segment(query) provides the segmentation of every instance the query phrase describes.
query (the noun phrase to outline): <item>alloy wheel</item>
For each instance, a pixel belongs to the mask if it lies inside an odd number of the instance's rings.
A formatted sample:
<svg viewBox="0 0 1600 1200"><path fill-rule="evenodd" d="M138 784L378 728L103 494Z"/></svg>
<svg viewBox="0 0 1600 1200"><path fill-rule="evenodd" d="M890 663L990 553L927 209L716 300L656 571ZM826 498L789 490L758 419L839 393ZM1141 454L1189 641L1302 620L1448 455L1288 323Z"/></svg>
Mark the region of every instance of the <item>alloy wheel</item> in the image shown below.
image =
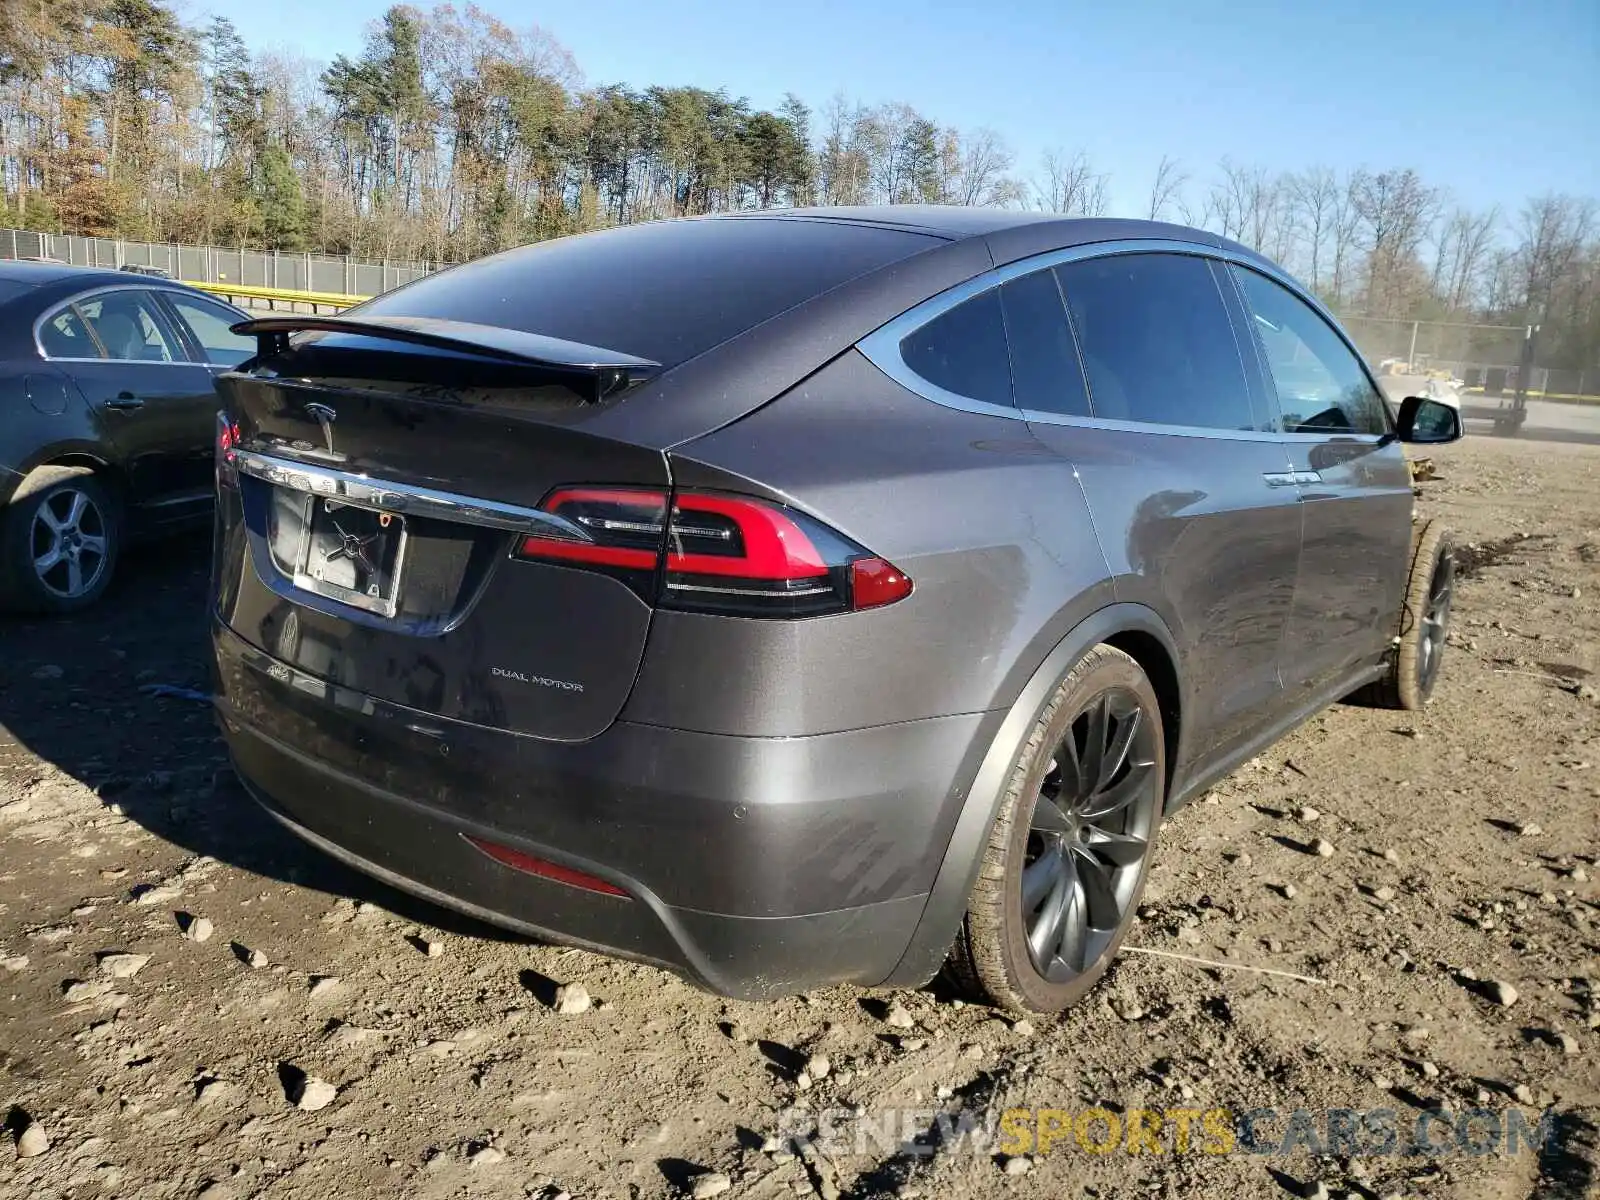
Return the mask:
<svg viewBox="0 0 1600 1200"><path fill-rule="evenodd" d="M1156 742L1158 723L1132 691L1118 686L1096 694L1070 724L1055 751L1034 803L1026 854L1020 882L1022 914L1030 958L1040 975L1055 984L1083 973L1104 954L1127 917L1156 825L1159 801Z"/></svg>
<svg viewBox="0 0 1600 1200"><path fill-rule="evenodd" d="M1440 557L1435 569L1423 618L1418 655L1418 681L1425 695L1432 688L1444 652L1455 577L1455 564L1453 556L1447 552Z"/></svg>
<svg viewBox="0 0 1600 1200"><path fill-rule="evenodd" d="M48 495L36 508L30 531L30 556L38 581L51 594L63 599L77 599L92 590L106 569L109 545L106 518L98 504L87 492L71 487L62 487Z"/></svg>

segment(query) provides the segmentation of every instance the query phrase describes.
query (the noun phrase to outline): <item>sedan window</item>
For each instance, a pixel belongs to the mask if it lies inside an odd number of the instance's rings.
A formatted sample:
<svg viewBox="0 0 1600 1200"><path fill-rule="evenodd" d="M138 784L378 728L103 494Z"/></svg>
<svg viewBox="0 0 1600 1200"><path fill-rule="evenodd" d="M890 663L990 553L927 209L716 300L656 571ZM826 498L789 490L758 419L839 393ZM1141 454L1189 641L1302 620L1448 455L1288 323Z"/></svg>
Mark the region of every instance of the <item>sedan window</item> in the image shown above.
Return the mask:
<svg viewBox="0 0 1600 1200"><path fill-rule="evenodd" d="M40 323L40 346L46 357L54 359L90 359L102 357L101 351L75 307L68 305L53 313Z"/></svg>
<svg viewBox="0 0 1600 1200"><path fill-rule="evenodd" d="M158 316L151 297L138 291L116 291L102 294L79 302L76 307L88 321L110 360L172 362L182 361L184 356L177 353Z"/></svg>
<svg viewBox="0 0 1600 1200"><path fill-rule="evenodd" d="M226 366L237 366L256 352L256 341L252 337L233 333L230 327L245 318L238 313L219 304L174 292L167 292L166 296L194 336L195 340L202 348L209 363Z"/></svg>

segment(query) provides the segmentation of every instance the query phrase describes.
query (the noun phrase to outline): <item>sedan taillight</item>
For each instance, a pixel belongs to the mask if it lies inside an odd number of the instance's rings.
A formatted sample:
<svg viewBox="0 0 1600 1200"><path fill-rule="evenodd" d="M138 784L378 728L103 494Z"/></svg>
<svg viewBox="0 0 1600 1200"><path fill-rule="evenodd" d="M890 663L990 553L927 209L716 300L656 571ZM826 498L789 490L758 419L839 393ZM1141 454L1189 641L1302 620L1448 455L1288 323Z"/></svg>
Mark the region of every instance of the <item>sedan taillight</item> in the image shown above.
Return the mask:
<svg viewBox="0 0 1600 1200"><path fill-rule="evenodd" d="M516 546L516 557L587 567L617 576L654 603L673 609L752 617L809 617L881 607L910 595L913 583L903 572L813 518L773 502L725 494L603 487L566 487L553 492L540 507L582 528L589 540L529 534Z"/></svg>

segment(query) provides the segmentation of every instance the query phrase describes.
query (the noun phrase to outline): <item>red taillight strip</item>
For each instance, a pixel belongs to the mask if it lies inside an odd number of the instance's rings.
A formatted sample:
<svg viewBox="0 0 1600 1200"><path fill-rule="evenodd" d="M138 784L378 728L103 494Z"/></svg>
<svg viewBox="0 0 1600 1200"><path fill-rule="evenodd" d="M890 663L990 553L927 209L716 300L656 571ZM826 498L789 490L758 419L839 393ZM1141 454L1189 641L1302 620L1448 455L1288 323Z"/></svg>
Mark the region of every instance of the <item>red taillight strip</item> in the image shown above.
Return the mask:
<svg viewBox="0 0 1600 1200"><path fill-rule="evenodd" d="M702 512L723 516L738 523L744 542L744 554L738 557L679 553L668 547L666 570L685 574L733 576L750 579L780 580L826 575L829 567L800 527L779 509L757 502L716 496L683 494L676 499L675 514Z"/></svg>
<svg viewBox="0 0 1600 1200"><path fill-rule="evenodd" d="M503 845L463 834L464 839L493 860L518 871L598 894L630 898L625 890L597 877L578 870L535 857Z"/></svg>

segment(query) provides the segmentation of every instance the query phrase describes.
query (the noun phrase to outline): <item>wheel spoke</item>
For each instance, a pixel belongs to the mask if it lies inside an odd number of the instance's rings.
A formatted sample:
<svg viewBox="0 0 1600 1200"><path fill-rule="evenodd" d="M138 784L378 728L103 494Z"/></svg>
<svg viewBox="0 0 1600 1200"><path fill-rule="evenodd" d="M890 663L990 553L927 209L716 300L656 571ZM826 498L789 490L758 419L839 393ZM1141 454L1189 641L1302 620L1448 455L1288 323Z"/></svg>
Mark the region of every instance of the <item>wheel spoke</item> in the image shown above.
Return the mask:
<svg viewBox="0 0 1600 1200"><path fill-rule="evenodd" d="M84 511L87 505L87 498L83 492L73 492L68 514L63 522L63 528L78 528Z"/></svg>
<svg viewBox="0 0 1600 1200"><path fill-rule="evenodd" d="M1071 824L1059 805L1055 800L1041 793L1036 799L1031 821L1031 828L1036 831L1046 833L1061 833L1071 830Z"/></svg>
<svg viewBox="0 0 1600 1200"><path fill-rule="evenodd" d="M1082 769L1080 775L1083 781L1082 793L1088 793L1098 787L1103 777L1102 770L1106 757L1109 717L1109 698L1103 695L1098 697L1086 713L1087 725L1084 748L1082 754Z"/></svg>
<svg viewBox="0 0 1600 1200"><path fill-rule="evenodd" d="M1134 761L1129 764L1126 774L1110 789L1093 795L1080 806L1077 813L1084 820L1100 820L1126 808L1141 795L1148 783L1150 772L1154 765L1151 761Z"/></svg>
<svg viewBox="0 0 1600 1200"><path fill-rule="evenodd" d="M1142 721L1142 711L1134 707L1128 714L1118 716L1117 723L1106 752L1101 772L1095 783L1097 790L1105 787L1110 781L1114 780L1126 761Z"/></svg>
<svg viewBox="0 0 1600 1200"><path fill-rule="evenodd" d="M89 553L102 557L104 557L106 545L104 537L93 535L82 535L80 542L80 552Z"/></svg>
<svg viewBox="0 0 1600 1200"><path fill-rule="evenodd" d="M62 560L61 546L57 542L44 554L36 558L34 563L36 574L43 575L56 567Z"/></svg>
<svg viewBox="0 0 1600 1200"><path fill-rule="evenodd" d="M1147 847L1147 840L1131 834L1110 832L1097 826L1086 826L1086 848L1116 867L1133 866L1143 858Z"/></svg>
<svg viewBox="0 0 1600 1200"><path fill-rule="evenodd" d="M1058 749L1056 762L1061 786L1057 790L1067 789L1070 795L1075 798L1084 794L1089 789L1084 777L1084 771L1072 728L1069 726L1061 745Z"/></svg>
<svg viewBox="0 0 1600 1200"><path fill-rule="evenodd" d="M1025 868L1023 872L1021 894L1022 903L1021 908L1024 917L1031 915L1038 907L1048 893L1052 885L1063 874L1064 868L1063 852L1059 844L1053 844L1042 853L1036 861Z"/></svg>
<svg viewBox="0 0 1600 1200"><path fill-rule="evenodd" d="M1051 957L1059 941L1060 926L1065 916L1068 899L1073 890L1071 878L1064 872L1056 875L1056 879L1028 936L1031 957L1042 974L1048 972Z"/></svg>
<svg viewBox="0 0 1600 1200"><path fill-rule="evenodd" d="M35 519L44 525L53 533L58 534L63 530L63 520L56 514L52 506L57 497L51 497L38 508Z"/></svg>
<svg viewBox="0 0 1600 1200"><path fill-rule="evenodd" d="M1086 953L1088 946L1088 926L1084 893L1078 874L1074 869L1071 888L1061 924L1058 942L1055 953L1073 974L1080 974L1086 967Z"/></svg>
<svg viewBox="0 0 1600 1200"><path fill-rule="evenodd" d="M83 584L82 567L77 559L67 559L67 573L68 577L67 590L69 595L76 596L82 591Z"/></svg>
<svg viewBox="0 0 1600 1200"><path fill-rule="evenodd" d="M1111 884L1108 868L1089 854L1081 852L1077 854L1076 870L1083 889L1088 925L1097 930L1114 930L1120 922L1120 905Z"/></svg>

